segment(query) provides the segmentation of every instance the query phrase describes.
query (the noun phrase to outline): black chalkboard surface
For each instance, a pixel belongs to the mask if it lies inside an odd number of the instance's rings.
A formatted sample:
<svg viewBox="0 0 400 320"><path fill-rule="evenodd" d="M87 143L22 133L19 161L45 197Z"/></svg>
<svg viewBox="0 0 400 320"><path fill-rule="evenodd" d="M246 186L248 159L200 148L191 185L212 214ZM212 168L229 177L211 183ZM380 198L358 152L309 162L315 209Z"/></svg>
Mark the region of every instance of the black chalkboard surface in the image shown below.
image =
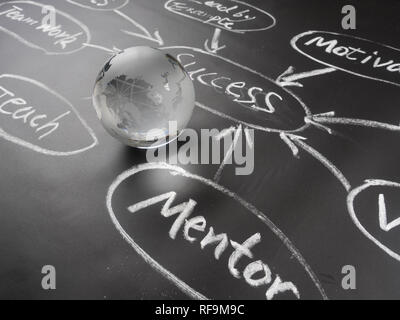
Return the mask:
<svg viewBox="0 0 400 320"><path fill-rule="evenodd" d="M0 195L0 297L6 299L298 299L399 299L400 237L399 105L400 81L399 3L395 1L352 1L357 17L356 29L342 30L342 1L180 0L59 0L55 1L0 1L1 70L0 75ZM160 162L148 163L145 151L126 147L108 135L99 122L91 102L92 89L97 75L107 60L121 49L140 45L156 47L178 58L193 79L196 92L196 107L188 127L200 133L201 129L215 129L243 137L242 146L254 151L254 171L249 175L236 175L236 164L175 164L172 157ZM41 285L44 265L54 266L56 273L56 290L44 290ZM58 27L49 31L42 21L45 5L55 6Z"/></svg>

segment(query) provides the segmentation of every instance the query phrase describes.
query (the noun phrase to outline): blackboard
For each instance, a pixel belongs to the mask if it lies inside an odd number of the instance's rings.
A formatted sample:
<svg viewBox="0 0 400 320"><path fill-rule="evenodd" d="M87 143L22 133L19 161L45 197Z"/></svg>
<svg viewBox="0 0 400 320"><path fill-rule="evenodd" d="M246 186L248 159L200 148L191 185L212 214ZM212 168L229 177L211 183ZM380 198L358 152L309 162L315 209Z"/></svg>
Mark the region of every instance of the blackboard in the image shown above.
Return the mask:
<svg viewBox="0 0 400 320"><path fill-rule="evenodd" d="M58 0L54 1L2 1L0 5L0 40L1 44L0 107L1 202L0 229L0 297L6 299L298 299L367 299L398 298L400 258L399 136L400 52L398 15L400 4L396 1L351 1L357 12L357 29L342 30L342 1L246 0L193 1L141 0ZM244 136L254 128L254 137L243 141L254 150L254 172L250 175L236 175L236 165L202 164L147 163L145 151L124 146L107 134L98 120L90 99L96 76L109 58L121 49L140 45L153 46L180 58L194 81L197 104L188 127L198 132L202 129L226 129ZM274 109L266 113L245 108L226 93L226 86L233 82L245 91L232 86L234 92L246 95L252 87L258 99L275 92ZM40 21L44 5L54 5L60 29L45 31ZM41 284L44 265L54 266L56 273L56 290L44 290ZM185 222L203 222L202 230L191 230L185 235ZM354 270L356 288L346 288L346 275ZM234 254L235 248L246 241L252 250ZM222 235L218 242L207 242L214 233ZM173 210L179 203L189 210ZM219 82L209 83L219 75Z"/></svg>

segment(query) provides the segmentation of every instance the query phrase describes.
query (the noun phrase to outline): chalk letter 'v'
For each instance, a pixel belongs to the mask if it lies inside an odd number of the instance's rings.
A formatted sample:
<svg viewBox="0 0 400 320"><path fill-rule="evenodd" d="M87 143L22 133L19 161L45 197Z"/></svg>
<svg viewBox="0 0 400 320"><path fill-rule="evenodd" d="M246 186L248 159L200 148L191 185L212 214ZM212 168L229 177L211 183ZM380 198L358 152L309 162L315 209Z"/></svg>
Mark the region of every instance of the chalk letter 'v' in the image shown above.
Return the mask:
<svg viewBox="0 0 400 320"><path fill-rule="evenodd" d="M386 232L400 225L400 218L398 218L389 223L387 221L387 217L386 206L384 196L383 194L379 194L379 202L378 200L379 206L379 220L380 228Z"/></svg>

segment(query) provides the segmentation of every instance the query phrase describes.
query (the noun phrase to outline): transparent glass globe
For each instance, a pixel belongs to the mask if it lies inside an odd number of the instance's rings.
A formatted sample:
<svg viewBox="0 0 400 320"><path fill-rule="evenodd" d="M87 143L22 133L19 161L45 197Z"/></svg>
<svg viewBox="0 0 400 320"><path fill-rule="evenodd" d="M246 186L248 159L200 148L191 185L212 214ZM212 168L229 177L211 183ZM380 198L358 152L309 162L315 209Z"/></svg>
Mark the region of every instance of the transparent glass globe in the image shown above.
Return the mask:
<svg viewBox="0 0 400 320"><path fill-rule="evenodd" d="M156 147L176 139L180 132L185 128L191 117L194 108L195 98L193 83L181 64L172 56L161 50L141 46L126 49L115 55L107 62L97 77L92 96L93 104L100 120L105 129L114 137L123 143L138 148L147 148ZM176 130L170 130L175 126Z"/></svg>

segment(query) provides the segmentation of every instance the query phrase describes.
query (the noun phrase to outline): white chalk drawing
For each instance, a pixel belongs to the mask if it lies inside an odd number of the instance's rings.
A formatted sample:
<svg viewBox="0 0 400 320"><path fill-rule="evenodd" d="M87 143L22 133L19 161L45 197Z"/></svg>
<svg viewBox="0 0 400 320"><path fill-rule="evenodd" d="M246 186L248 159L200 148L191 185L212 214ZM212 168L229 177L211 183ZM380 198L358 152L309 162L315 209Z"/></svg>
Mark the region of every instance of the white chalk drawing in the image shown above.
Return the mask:
<svg viewBox="0 0 400 320"><path fill-rule="evenodd" d="M217 54L217 52L227 47L225 46L227 45L219 45L219 40L221 33L221 29L217 28L216 27L210 44L209 46L209 39L206 39L204 46L206 50L207 51L214 54Z"/></svg>
<svg viewBox="0 0 400 320"><path fill-rule="evenodd" d="M120 174L114 181L109 188L106 198L106 205L112 221L121 235L132 247L148 264L176 286L183 292L190 297L196 299L206 299L206 297L191 287L169 271L147 253L142 247L137 244L132 236L125 231L115 215L112 202L114 193L122 182L140 172L148 170L157 170L159 169L168 171L171 175L185 177L199 182L210 187L237 202L240 207L246 212L252 214L260 220L282 243L305 272L318 291L323 299L328 299L320 282L310 267L304 259L298 250L276 225L270 220L263 213L231 191L212 181L197 175L192 174L177 166L170 165L165 163L148 163L136 166ZM148 203L144 201L131 208L131 211L136 211L142 209L155 201L149 198Z"/></svg>
<svg viewBox="0 0 400 320"><path fill-rule="evenodd" d="M327 68L317 69L312 71L295 74L292 66L275 81L257 71L242 65L229 59L225 58L198 48L183 46L172 46L168 47L161 47L162 50L183 50L183 54L191 55L184 50L188 50L193 52L192 57L197 53L203 54L226 62L243 70L253 73L270 82L274 82L296 99L303 108L305 112L304 119L304 125L294 130L278 130L246 122L231 116L214 108L197 101L196 106L217 116L230 120L236 124L240 130L244 127L244 132L249 127L258 130L270 133L278 133L283 142L288 146L293 154L296 158L300 157L299 149L302 149L314 158L329 170L332 174L341 184L348 193L351 189L351 185L343 173L328 159L308 144L304 142L307 138L297 135L312 126L326 131L332 135L332 130L326 125L343 125L358 126L391 131L400 131L400 125L389 124L365 119L355 119L335 116L335 112L332 111L320 114L313 114L303 102L292 93L283 87L292 85L300 87L303 86L296 80L333 72L338 68L330 66ZM202 68L198 69L203 73L195 79L202 84L207 84L204 79L206 76L218 79L222 79L218 72L208 72ZM214 176L214 181L219 181L224 167L224 161ZM195 60L187 65L196 65ZM357 223L355 224L363 231L362 227ZM111 54L113 50L105 49ZM225 156L229 157L229 151ZM390 248L384 251L390 252ZM227 76L225 79L230 80ZM230 147L234 148L234 144Z"/></svg>
<svg viewBox="0 0 400 320"><path fill-rule="evenodd" d="M164 42L159 33L158 29L156 29L153 35L143 26L136 21L125 14L118 10L114 10L114 12L129 22L141 31L143 33L139 33L126 30L120 30L125 34L137 37L154 42L160 46L161 46L165 43Z"/></svg>
<svg viewBox="0 0 400 320"><path fill-rule="evenodd" d="M161 47L160 49L169 51L176 50L178 60L182 57L190 57L194 60L186 64L181 61L186 70L193 80L197 80L201 84L216 89L223 88L215 81L223 78L231 80L232 74L232 67L230 74L224 76L216 72L211 72L202 66L196 67L193 72L189 67L197 65L198 61L195 56L196 54L215 58L227 63L229 67L233 66L238 68L242 77L243 71L249 72L260 77L262 81L266 82L266 89L250 85L247 90L249 97L240 96L232 101L248 109L248 113L268 112L268 115L275 113L266 108L271 107L267 104L264 108L257 105L255 91L259 94L264 94L266 98L271 94L274 94L282 100L281 95L289 100L295 106L291 108L292 112L296 108L302 112L302 116L300 116L300 125L292 129L286 129L272 128L267 125L262 125L242 120L226 113L222 111L216 110L216 106L210 107L201 102L196 101L196 106L217 116L227 119L236 123L241 133L243 128L246 136L248 139L248 128L250 128L266 132L275 133L296 133L305 129L312 124L304 120L309 118L311 114L308 108L301 99L285 88L279 85L273 80L257 71L226 58L210 52L197 48L185 46L172 46L168 47ZM223 161L220 166L214 177L215 181L219 181L222 175L222 171L225 167L225 161ZM229 158L236 144L232 144L231 147L225 155L225 160ZM214 89L212 94L217 94ZM206 82L205 77L209 77ZM232 79L231 83L236 83Z"/></svg>
<svg viewBox="0 0 400 320"><path fill-rule="evenodd" d="M14 105L26 106L28 105L26 101L21 98L17 97L7 89L1 86L3 80L10 79L29 84L34 86L43 91L43 94L47 94L56 97L60 103L60 105L65 105L68 110L61 115L66 116L74 115L82 125L83 129L87 132L88 136L92 141L90 145L76 150L66 151L60 151L52 150L40 146L42 136L38 138L38 142L34 144L7 132L2 128L0 128L0 137L6 140L40 153L51 156L70 156L78 154L88 150L99 144L97 138L93 131L79 114L73 105L65 98L39 81L22 76L13 74L2 74L0 77L0 86L2 93L1 97L6 94L14 100ZM38 121L46 118L48 116L41 114L37 115L29 120L27 119L28 115L32 115L34 111L33 107L29 106L24 108L25 115L14 117L14 119L21 119L25 123L30 123L31 127L38 128ZM11 112L4 111L4 107L7 103L11 103L9 98L6 102L2 102L0 108L1 110L0 117ZM61 116L52 120L54 121L61 118Z"/></svg>
<svg viewBox="0 0 400 320"><path fill-rule="evenodd" d="M371 120L336 117L334 111L318 114L312 114L306 105L295 95L284 87L291 86L303 87L299 80L330 73L339 70L361 77L400 86L400 79L394 77L400 72L400 49L358 37L323 31L308 31L295 36L290 43L296 51L327 67L303 72L295 73L294 67L290 67L275 80L270 78L259 72L234 61L217 55L225 46L218 44L222 29L239 33L254 31L267 30L275 25L275 19L268 13L243 2L234 0L228 1L249 7L269 17L274 22L267 27L259 29L235 29L211 20L207 21L190 16L189 18L204 22L215 27L212 39L204 42L205 50L186 46L172 46L159 48L165 50L183 50L184 55L190 52L214 58L261 77L269 83L274 83L286 94L292 97L304 111L304 124L291 130L276 129L243 121L198 101L196 106L213 114L236 123L235 136L245 133L249 146L253 143L245 132L250 128L270 133L278 133L283 142L288 146L295 157L300 157L299 149L305 151L329 170L340 182L348 194L347 200L349 213L355 224L363 234L394 259L400 261L400 255L381 243L364 228L357 218L353 205L354 198L363 190L376 185L399 187L399 184L382 180L367 180L365 184L352 190L351 184L340 170L324 156L305 142L306 138L297 134L312 126L326 131L331 134L333 130L327 125L345 125L366 127L397 132L400 131L400 125L384 123ZM17 33L1 25L0 30L29 47L40 50L49 55L70 54L87 47L98 49L111 55L121 51L115 47L111 49L91 43L91 35L87 26L70 15L59 10L56 11L58 15L79 30L75 33L69 32L60 25L50 30L40 24L40 15L26 14L24 9L28 7L37 8L39 13L45 5L30 1L19 0L0 4L0 18L9 23L20 23L32 33L37 33L47 39L47 45L33 42L34 36ZM13 135L0 128L0 136L6 140L40 153L52 156L68 156L78 154L94 147L98 142L93 131L80 116L71 103L57 93L38 81L17 75L3 74L0 79L9 77L33 84L63 101L81 122L93 141L89 146L74 151L57 151L44 148ZM127 5L129 1L95 2L88 5L78 0L67 0L69 3L92 10L112 11L138 29L141 33L124 30L120 30L126 34L148 40L162 46L164 42L157 30L152 34L143 26L119 10ZM383 193L379 198L379 227L386 232L394 232L400 224L400 218L387 222L386 207ZM304 45L308 46L314 44L336 59L335 63L311 55L299 47L300 40L313 35ZM212 85L219 88L215 81L229 78L216 72L203 73L207 70L200 69L190 73L201 84L210 85L204 78L213 77ZM193 297L206 298L188 287L155 263L155 267ZM357 65L354 70L340 64L340 57ZM214 177L214 183L219 182L224 166L224 160ZM175 1L166 1L165 9L181 15L188 16L181 12L175 11L169 6ZM392 59L388 60L379 55L379 50L386 52ZM355 40L361 48L356 49L346 43ZM235 146L235 138L225 157L227 159ZM266 111L253 104L249 110ZM363 44L374 49L363 51ZM373 75L384 70L384 75ZM355 53L362 54L362 57L355 57ZM10 19L19 15L20 19ZM187 66L196 64L195 60ZM202 74L198 75L199 70Z"/></svg>
<svg viewBox="0 0 400 320"><path fill-rule="evenodd" d="M129 0L68 0L66 1L70 3L79 6L83 8L101 11L109 11L121 9L129 3Z"/></svg>
<svg viewBox="0 0 400 320"><path fill-rule="evenodd" d="M389 255L400 262L400 255L396 253L373 237L362 225L358 219L354 209L354 199L363 191L373 186L387 186L400 188L400 184L393 182L381 180L366 180L365 184L359 187L352 189L351 184L341 171L329 160L309 145L304 142L307 138L300 136L282 132L280 135L281 139L287 144L295 157L299 157L299 148L305 151L327 168L337 179L342 185L347 193L347 205L350 216L357 227L363 234ZM400 131L398 126L391 125L374 121L344 118L333 118L335 112L327 112L329 113L314 116L314 120L326 123L325 118L331 123L337 124L361 126L378 129L382 129L392 131ZM381 229L387 232L399 226L400 224L400 217L388 223L386 215L386 206L384 200L384 196L380 194L379 201L379 225Z"/></svg>
<svg viewBox="0 0 400 320"><path fill-rule="evenodd" d="M360 126L393 131L400 131L400 126L388 124L370 120L335 117L335 113L331 112L313 115L305 104L296 96L290 91L286 89L282 86L283 89L297 100L304 110L304 124L300 127L293 130L282 130L270 128L243 121L202 103L196 100L196 106L217 116L230 120L246 129L247 127L266 132L280 134L281 139L289 146L294 156L299 157L299 147L307 152L327 168L341 183L347 192L351 189L351 185L340 170L324 156L304 142L305 138L298 135L298 133L303 132L308 128L312 126L326 131L332 135L332 130L325 124L338 124L345 125ZM224 61L232 65L255 74L268 81L274 83L273 80L258 72L231 60L197 48L182 46L172 46L170 47L161 47L162 50L178 50L183 56L187 55L193 58L196 53L207 55ZM204 80L205 76L217 79L221 78L217 72L209 72L204 68L200 68L201 74L197 76L196 80L202 84L207 84ZM219 182L224 166L223 162L214 177ZM315 71L315 74L321 74L334 71L331 67ZM193 61L186 65L187 69L197 63L194 58ZM274 82L279 85L286 81L283 77L281 81ZM295 81L301 77L289 79L289 81ZM194 52L191 55L190 51Z"/></svg>
<svg viewBox="0 0 400 320"><path fill-rule="evenodd" d="M227 136L231 136L233 133L233 139L224 156L223 160L214 176L213 181L218 183L221 178L222 173L227 163L229 163L238 143L240 137L243 133L245 138L246 148L254 149L254 138L250 131L248 127L242 128L242 124L239 124L237 127L233 126L222 130L219 134L217 134L214 138L218 140L223 140Z"/></svg>
<svg viewBox="0 0 400 320"><path fill-rule="evenodd" d="M302 54L315 61L328 67L300 73L294 73L294 68L290 67L277 78L277 83L282 86L291 86L304 87L298 80L325 74L340 70L360 77L400 86L400 58L400 49L361 38L332 32L316 31L308 31L295 36L291 41L292 47ZM306 138L294 134L282 132L279 136L289 147L295 157L299 157L299 148L307 152L327 168L340 182L347 192L347 205L350 216L357 227L363 234L391 257L400 261L400 255L384 245L365 229L358 219L354 207L354 199L363 191L374 186L400 187L398 183L381 180L366 180L365 184L352 190L351 184L339 169L325 157L305 142ZM304 120L307 124L326 131L332 135L332 129L327 125L337 125L356 126L398 132L400 132L400 124L390 124L372 120L336 117L334 111L319 114L307 115ZM386 206L383 193L378 198L379 208L379 228L386 232L395 232L400 224L400 217L388 223L386 212ZM313 44L325 50L325 59L306 53L305 47ZM329 53L353 63L352 67L346 66L342 61L338 60L334 63L326 57ZM380 51L384 51L386 58L382 58ZM362 54L361 58L354 55L355 53ZM300 49L300 41L305 42Z"/></svg>
<svg viewBox="0 0 400 320"><path fill-rule="evenodd" d="M291 45L295 50L314 61L332 68L343 71L356 76L400 86L400 49L394 47L358 37L333 32L321 31L308 31L295 36L290 40ZM321 55L325 58L316 57L305 51L311 45L321 49ZM296 80L297 76L293 76L291 80ZM300 44L300 41L304 41L306 37L306 42ZM311 76L322 74L317 72ZM352 63L350 68L347 64Z"/></svg>
<svg viewBox="0 0 400 320"><path fill-rule="evenodd" d="M331 129L325 126L327 124L334 124L345 125L366 127L370 128L381 129L391 131L400 131L400 125L389 124L376 121L361 119L348 118L340 117L335 117L335 112L333 111L324 113L311 115L308 119L311 120L311 123L317 126L323 126L324 129L330 133L332 132Z"/></svg>
<svg viewBox="0 0 400 320"><path fill-rule="evenodd" d="M390 256L400 262L400 255L384 245L367 231L359 221L355 212L354 205L354 199L364 190L374 186L384 186L400 188L400 183L381 180L366 180L365 184L359 187L352 189L351 184L341 171L329 160L305 142L306 138L301 136L282 132L280 136L283 142L287 144L295 157L299 158L299 148L305 151L317 160L331 172L341 184L344 188L347 194L347 205L348 211L353 221L359 230L369 239ZM329 123L335 123L360 126L368 127L378 129L383 129L393 131L400 131L399 127L372 121L361 120L357 119L337 118L328 117L329 120L337 119ZM380 193L379 200L379 225L382 230L386 232L390 231L396 228L393 232L397 230L400 225L400 217L388 223L387 220L386 209L386 205L384 201L384 195Z"/></svg>
<svg viewBox="0 0 400 320"><path fill-rule="evenodd" d="M366 229L361 223L358 218L354 206L354 202L357 197L364 191L370 188L375 187L383 187L400 188L400 183L383 180L375 179L366 180L364 184L350 191L347 197L347 206L350 216L357 227L364 235L387 254L393 258L400 262L400 254L393 251L393 250L386 246L369 232ZM379 222L381 229L387 232L396 227L400 226L400 218L395 219L395 220L388 224L387 225L386 211L386 207L384 203L384 198L381 194L379 197Z"/></svg>
<svg viewBox="0 0 400 320"><path fill-rule="evenodd" d="M349 191L351 187L349 182L338 168L325 157L316 150L303 141L307 139L304 137L291 134L281 133L280 136L283 141L287 144L292 151L294 156L298 157L299 153L299 147L308 153L326 167L342 184L346 191Z"/></svg>
<svg viewBox="0 0 400 320"><path fill-rule="evenodd" d="M226 63L231 67L237 67L241 74L245 71L257 76L261 78L271 90L260 88L253 86L246 87L246 92L249 92L249 97L240 97L233 100L233 102L237 103L252 112L265 112L272 116L274 112L267 109L268 105L261 108L255 103L254 98L257 94L261 94L267 96L272 93L278 96L283 96L293 104L292 110L296 108L301 111L303 117L307 117L311 116L311 112L301 99L285 88L278 85L274 80L259 72L227 58L214 54L198 48L183 46L170 46L159 48L162 50L176 51L178 59L188 57L193 61L189 64L181 62L193 80L197 80L201 84L215 89L222 88L217 81L223 78L233 82L235 81L230 78L232 74L222 75L217 72L211 70L207 70L201 66L197 67L195 71L191 72L189 67L197 64L196 55L201 56L211 57ZM216 109L217 106L208 106L199 101L196 101L196 106L216 115L247 127L266 132L273 132L278 133L282 132L295 133L303 130L310 125L301 120L301 124L297 127L288 130L269 127L243 121ZM208 81L205 83L205 77L208 77ZM230 68L232 73L234 69ZM243 76L244 80L247 77Z"/></svg>
<svg viewBox="0 0 400 320"><path fill-rule="evenodd" d="M242 1L234 0L226 0L212 1L198 0L194 1L190 0L167 0L164 5L165 9L176 14L219 28L236 33L244 33L248 32L268 30L276 25L276 19L269 13L252 5ZM260 19L264 25L263 27L259 27Z"/></svg>
<svg viewBox="0 0 400 320"><path fill-rule="evenodd" d="M327 168L337 179L343 186L347 193L347 206L350 215L355 224L362 233L379 247L396 260L400 261L400 256L387 247L382 244L367 231L361 224L356 215L353 203L356 196L364 190L373 186L381 186L400 187L400 184L382 180L367 180L365 184L352 190L351 184L341 171L329 160L305 142L306 138L301 136L282 132L280 135L281 139L287 144L295 157L299 157L299 148L305 151ZM310 116L314 121L307 122L318 127L323 123L358 126L364 127L399 132L400 128L399 126L368 120L345 118L338 118L334 117L335 113L332 111L327 113ZM400 217L387 224L386 211L383 194L379 198L379 224L382 230L389 231L400 225ZM322 129L326 130L330 133L332 133L331 129L322 126Z"/></svg>
<svg viewBox="0 0 400 320"><path fill-rule="evenodd" d="M218 59L242 70L261 77L269 84L275 84L277 93L283 92L294 99L304 112L304 122L301 126L288 130L273 128L243 121L197 100L196 106L215 115L232 121L237 126L227 129L226 133L235 132L234 139L222 163L211 180L192 174L178 167L161 163L140 165L124 172L112 183L108 191L106 201L109 214L115 226L122 236L147 263L191 298L198 299L208 299L204 295L192 288L161 265L137 244L131 235L126 232L120 224L113 211L112 202L113 194L123 181L141 171L162 169L178 175L199 181L230 197L252 214L258 217L282 242L305 271L324 299L328 299L319 280L296 248L284 234L261 212L234 193L218 184L227 159L231 156L239 136L245 134L248 144L253 147L253 142L247 131L249 127L268 133L278 134L296 158L300 158L300 150L304 151L318 161L341 183L347 194L347 209L352 220L358 229L373 243L391 257L400 262L400 255L376 238L361 224L354 207L355 199L364 191L373 187L383 187L400 188L400 183L383 180L366 180L364 184L353 189L350 182L340 170L328 159L306 142L307 138L298 134L313 126L326 131L331 135L332 129L327 125L341 125L365 127L396 132L400 131L400 125L384 123L371 120L336 117L334 111L313 115L303 101L284 87L304 87L300 80L330 73L340 70L359 77L400 86L400 77L395 78L400 72L400 49L362 38L333 32L319 31L308 31L295 36L290 42L292 47L301 54L325 66L318 69L296 73L292 65L274 80L257 71L232 60L219 56L218 52L227 46L219 44L221 29L236 33L242 33L266 30L275 26L276 20L272 15L245 2L234 0L223 0L219 2L232 4L232 8L249 8L238 13L237 20L231 20L215 13L223 7L208 7L203 17L196 17L183 10L182 4L189 4L205 7L205 1L170 0L165 2L165 9L179 15L211 25L215 28L212 39L207 39L204 44L205 50L186 46L171 46L159 48L163 50L183 50L182 54L198 54ZM30 1L11 1L0 4L0 30L29 47L40 50L49 55L57 55L74 53L86 47L97 49L112 55L121 51L115 47L111 49L91 43L91 35L87 26L70 15L59 10L55 12L67 21L54 29L47 29L40 24L41 10L45 5ZM40 136L37 145L9 133L0 127L0 137L8 141L45 155L54 156L71 156L87 151L99 143L93 131L69 101L39 81L18 75L10 74L1 74L0 79L10 78L29 83L58 98L70 110L61 116L74 114L92 139L92 144L77 150L67 151L54 151L40 146ZM120 10L128 4L130 0L66 0L71 4L91 10L109 11L114 13L131 24L140 32L121 30L124 34L147 40L163 47L164 43L157 28L153 33ZM378 219L380 229L386 233L399 231L400 217L388 222L385 198L383 194L378 195ZM231 79L212 70L202 68L188 73L201 84L218 87L216 80ZM269 24L262 28L245 28L235 27L257 20L259 16L243 16L254 12L261 15ZM326 53L330 55L332 59L313 56L303 48L313 44ZM26 34L12 31L4 26L3 22L21 24L30 31ZM38 14L34 16L23 11L28 7L38 8ZM69 23L80 30L74 33L68 30ZM266 111L253 104L248 110ZM42 43L34 43L37 35L44 37ZM353 69L340 61L353 62ZM300 42L310 36L309 40L300 48ZM347 44L352 41L357 43L358 49ZM387 56L379 55L379 51L387 52ZM363 45L374 49L364 51ZM21 19L9 19L19 14ZM188 66L196 65L195 58ZM208 77L213 77L213 81L205 81ZM363 55L355 58L356 53ZM227 16L232 14L225 12Z"/></svg>
<svg viewBox="0 0 400 320"><path fill-rule="evenodd" d="M0 30L29 47L40 50L49 55L55 55L70 54L78 51L84 48L83 43L89 43L91 39L91 35L87 26L70 15L61 11L56 8L57 22L57 26L44 25L42 22L43 15L42 10L46 5L30 1L11 1L0 4ZM9 29L17 24L19 28L15 28L19 32ZM26 11L24 9L31 9Z"/></svg>
<svg viewBox="0 0 400 320"><path fill-rule="evenodd" d="M221 177L222 172L226 164L230 158L231 158L237 144L239 138L242 133L242 125L239 125L236 129L232 127L220 133L220 135L216 137L216 138L220 140L221 139L227 134L227 135L233 133L231 132L235 132L233 140L225 155L223 160L220 165L215 175L213 180L218 183ZM252 142L249 143L248 139L248 135L246 135L247 142L252 148Z"/></svg>
<svg viewBox="0 0 400 320"><path fill-rule="evenodd" d="M129 3L129 0L121 1L114 3L107 2L108 7L99 5L99 0L95 0L90 4L84 2L88 1L76 0L66 0L70 3L90 10L96 10L109 11L113 12L132 25L136 28L140 30L140 33L138 32L127 30L121 30L121 32L130 36L134 36L140 38L153 42L160 46L164 45L164 42L157 28L152 35L150 31L141 24L121 11L120 10ZM89 41L85 42L89 44Z"/></svg>
<svg viewBox="0 0 400 320"><path fill-rule="evenodd" d="M385 201L384 194L379 194L378 200L379 206L379 223L380 227L382 230L387 232L399 226L400 224L400 217L395 219L392 221L388 223L387 218L386 204Z"/></svg>
<svg viewBox="0 0 400 320"><path fill-rule="evenodd" d="M92 43L83 43L83 46L100 50L105 52L111 55L114 55L122 51L123 50L121 50L114 46L112 49L107 48L103 46L94 44Z"/></svg>
<svg viewBox="0 0 400 320"><path fill-rule="evenodd" d="M337 70L336 69L331 67L313 70L299 73L294 73L295 70L293 66L291 66L286 70L282 73L282 74L278 76L277 80L276 80L279 85L284 86L292 86L303 87L303 84L302 84L296 81L298 80L316 76L329 73L330 73Z"/></svg>

